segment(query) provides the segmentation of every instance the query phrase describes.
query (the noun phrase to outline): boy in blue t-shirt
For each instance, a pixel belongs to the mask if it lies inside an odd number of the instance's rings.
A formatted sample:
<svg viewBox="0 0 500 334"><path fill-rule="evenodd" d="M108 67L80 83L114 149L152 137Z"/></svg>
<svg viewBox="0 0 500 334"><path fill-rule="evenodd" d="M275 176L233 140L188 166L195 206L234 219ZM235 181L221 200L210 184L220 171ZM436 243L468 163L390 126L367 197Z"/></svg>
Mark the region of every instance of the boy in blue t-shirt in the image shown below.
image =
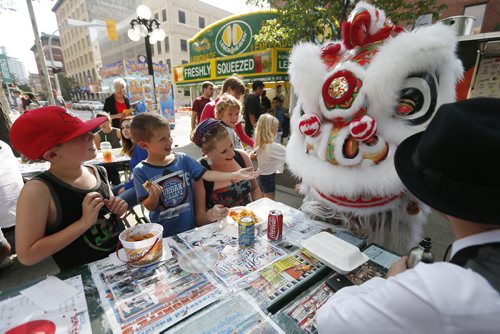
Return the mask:
<svg viewBox="0 0 500 334"><path fill-rule="evenodd" d="M131 133L134 140L140 147L148 151L148 157L134 168L133 178L138 200L143 202L144 206L150 211L150 222L161 224L164 228L163 236L166 237L186 231L195 227L197 223L201 225L209 222L196 222L193 192L193 186L202 185L200 178L213 182L230 180L237 181L244 179L248 180L253 179L258 175L251 167L231 173L226 173L207 170L196 161L185 154L172 152L172 140L168 121L157 114L146 112L134 117L131 123ZM213 210L209 219L213 221L224 218L227 212L220 212ZM210 136L212 132L206 131L206 137Z"/></svg>

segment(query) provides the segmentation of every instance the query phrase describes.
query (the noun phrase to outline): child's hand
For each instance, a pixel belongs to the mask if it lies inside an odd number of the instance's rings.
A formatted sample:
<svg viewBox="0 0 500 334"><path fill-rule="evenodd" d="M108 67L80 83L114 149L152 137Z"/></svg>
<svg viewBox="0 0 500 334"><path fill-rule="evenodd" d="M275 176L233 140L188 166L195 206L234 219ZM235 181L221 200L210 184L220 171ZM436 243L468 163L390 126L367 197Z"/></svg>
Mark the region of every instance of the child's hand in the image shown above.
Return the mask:
<svg viewBox="0 0 500 334"><path fill-rule="evenodd" d="M106 207L107 207L109 211L119 216L121 216L127 211L128 207L128 205L122 198L118 197L114 197L110 199L104 199L104 203Z"/></svg>
<svg viewBox="0 0 500 334"><path fill-rule="evenodd" d="M260 172L256 171L253 170L253 167L248 167L238 170L237 172L233 172L233 175L232 182L237 182L241 180L252 180L256 178L256 177L260 175Z"/></svg>
<svg viewBox="0 0 500 334"><path fill-rule="evenodd" d="M149 195L156 199L159 199L163 189L159 184L151 182L146 189Z"/></svg>
<svg viewBox="0 0 500 334"><path fill-rule="evenodd" d="M84 198L82 204L82 214L81 221L88 227L94 225L97 221L98 214L100 209L104 206L104 203L102 195L96 192L89 192Z"/></svg>
<svg viewBox="0 0 500 334"><path fill-rule="evenodd" d="M210 208L210 220L213 221L218 221L223 219L228 215L229 211L229 209L220 204L216 204L211 210Z"/></svg>

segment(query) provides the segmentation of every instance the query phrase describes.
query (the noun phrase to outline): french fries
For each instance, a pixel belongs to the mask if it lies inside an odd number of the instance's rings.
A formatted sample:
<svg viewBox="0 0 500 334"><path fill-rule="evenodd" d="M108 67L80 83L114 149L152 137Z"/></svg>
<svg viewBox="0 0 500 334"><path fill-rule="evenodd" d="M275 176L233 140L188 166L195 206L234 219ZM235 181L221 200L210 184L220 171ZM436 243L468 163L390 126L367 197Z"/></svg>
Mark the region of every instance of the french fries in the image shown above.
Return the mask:
<svg viewBox="0 0 500 334"><path fill-rule="evenodd" d="M237 222L242 218L240 217L250 216L252 217L255 223L256 223L260 222L260 218L257 217L254 212L245 208L244 209L234 210L230 210L228 214L228 216Z"/></svg>

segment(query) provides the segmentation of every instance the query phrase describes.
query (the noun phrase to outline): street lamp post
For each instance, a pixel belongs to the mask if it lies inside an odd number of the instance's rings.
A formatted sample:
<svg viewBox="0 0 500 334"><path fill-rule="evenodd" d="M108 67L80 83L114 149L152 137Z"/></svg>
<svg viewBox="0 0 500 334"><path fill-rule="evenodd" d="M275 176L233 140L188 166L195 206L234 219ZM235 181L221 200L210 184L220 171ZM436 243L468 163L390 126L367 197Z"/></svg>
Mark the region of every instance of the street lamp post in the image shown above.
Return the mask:
<svg viewBox="0 0 500 334"><path fill-rule="evenodd" d="M151 45L153 45L157 42L164 40L166 36L165 31L160 26L158 19L151 19L151 11L146 5L139 5L136 10L137 18L130 20L130 28L128 31L128 35L129 39L136 42L140 40L141 36L145 38L146 57L147 59L148 73L153 86L152 88L153 94L152 109L156 111L157 107L156 89L155 84Z"/></svg>
<svg viewBox="0 0 500 334"><path fill-rule="evenodd" d="M60 29L58 29L52 33L49 37L48 41L49 55L51 63L52 69L54 76L56 86L56 90L59 97L60 96L62 95L58 78L58 74L56 72L52 47L52 41L54 34ZM52 92L49 93L52 94Z"/></svg>

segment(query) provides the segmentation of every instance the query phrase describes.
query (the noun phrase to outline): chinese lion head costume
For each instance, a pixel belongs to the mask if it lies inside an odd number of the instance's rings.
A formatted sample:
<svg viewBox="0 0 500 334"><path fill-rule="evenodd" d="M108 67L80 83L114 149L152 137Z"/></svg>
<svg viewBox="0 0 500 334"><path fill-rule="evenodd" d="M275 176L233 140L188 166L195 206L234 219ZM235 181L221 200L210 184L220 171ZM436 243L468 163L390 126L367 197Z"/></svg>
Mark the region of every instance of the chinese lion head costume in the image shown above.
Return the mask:
<svg viewBox="0 0 500 334"><path fill-rule="evenodd" d="M462 74L462 66L455 54L457 39L454 32L448 27L440 24L425 27L409 32L391 23L382 11L365 2L359 2L349 17L342 25L342 39L319 46L312 43L304 43L294 46L290 58L290 79L298 99L291 116L291 135L287 148L287 163L293 174L301 179L300 191L304 196L302 210L314 216L349 229L357 235L403 252L417 243L430 210L407 191L396 174L393 158L397 146L407 137L425 129L440 105L455 101L455 84Z"/></svg>

